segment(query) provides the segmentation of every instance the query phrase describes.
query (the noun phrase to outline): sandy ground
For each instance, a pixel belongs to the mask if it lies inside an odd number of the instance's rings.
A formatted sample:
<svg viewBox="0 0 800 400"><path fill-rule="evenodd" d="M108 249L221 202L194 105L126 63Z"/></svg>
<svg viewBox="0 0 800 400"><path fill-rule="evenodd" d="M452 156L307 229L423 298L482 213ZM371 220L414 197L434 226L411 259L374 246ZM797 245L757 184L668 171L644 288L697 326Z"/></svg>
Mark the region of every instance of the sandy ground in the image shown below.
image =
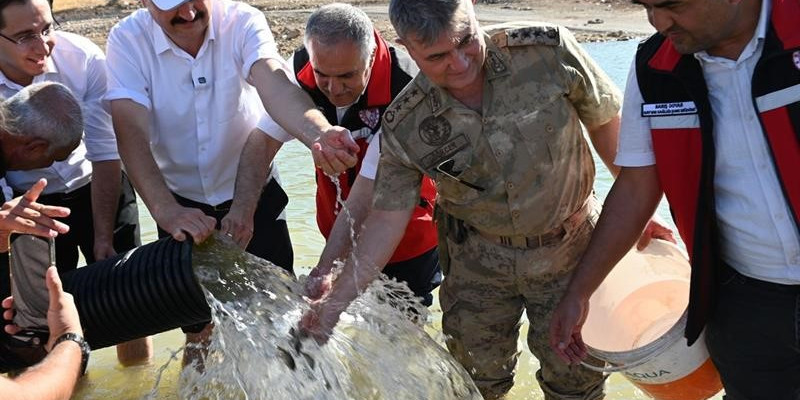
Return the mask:
<svg viewBox="0 0 800 400"><path fill-rule="evenodd" d="M653 30L647 22L643 8L632 4L627 0L479 0L478 9L479 20L484 25L501 22L517 20L546 21L563 25L571 29L581 41L620 40L649 35ZM62 25L63 29L85 35L104 48L108 31L119 20L140 7L139 0L112 0L105 5L76 7L56 12L56 18ZM316 7L330 1L316 0L245 0L265 13L283 55L288 55L301 44L305 19ZM366 0L351 2L363 9L370 15L379 31L387 38L392 39L396 37L387 17L387 1ZM59 0L55 0L55 8L59 9Z"/></svg>

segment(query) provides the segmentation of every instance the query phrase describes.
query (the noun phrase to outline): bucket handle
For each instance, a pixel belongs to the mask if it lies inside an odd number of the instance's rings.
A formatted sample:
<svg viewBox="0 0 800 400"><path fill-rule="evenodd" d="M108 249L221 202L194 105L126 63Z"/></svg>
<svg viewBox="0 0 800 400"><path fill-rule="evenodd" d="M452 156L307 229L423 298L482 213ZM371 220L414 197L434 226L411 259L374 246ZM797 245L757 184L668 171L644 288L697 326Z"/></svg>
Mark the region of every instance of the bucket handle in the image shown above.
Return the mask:
<svg viewBox="0 0 800 400"><path fill-rule="evenodd" d="M665 350L674 343L668 341L664 341L658 345L653 347L649 352L639 359L623 365L613 365L601 367L595 366L585 362L586 361L581 361L581 365L590 370L607 374L615 372L622 372L642 365L650 361L658 355L665 351ZM592 354L596 358L600 358L593 354ZM589 349L589 353L591 354L591 349Z"/></svg>

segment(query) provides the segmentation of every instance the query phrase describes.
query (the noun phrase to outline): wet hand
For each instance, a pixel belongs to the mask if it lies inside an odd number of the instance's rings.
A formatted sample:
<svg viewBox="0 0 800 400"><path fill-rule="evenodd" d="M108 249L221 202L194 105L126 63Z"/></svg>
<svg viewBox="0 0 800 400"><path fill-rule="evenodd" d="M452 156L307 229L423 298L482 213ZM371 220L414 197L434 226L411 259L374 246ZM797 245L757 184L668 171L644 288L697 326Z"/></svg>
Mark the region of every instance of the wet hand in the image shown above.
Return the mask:
<svg viewBox="0 0 800 400"><path fill-rule="evenodd" d="M345 311L330 301L323 300L310 303L311 307L302 317L299 323L299 329L302 335L313 337L320 345L327 343L333 331L333 329L338 322L340 314Z"/></svg>
<svg viewBox="0 0 800 400"><path fill-rule="evenodd" d="M253 236L254 227L253 220L253 215L243 212L240 209L232 208L221 221L220 226L220 232L231 238L241 249L246 249Z"/></svg>
<svg viewBox="0 0 800 400"><path fill-rule="evenodd" d="M213 233L216 225L215 218L208 216L198 209L194 208L183 207L175 203L175 205L163 211L158 213L158 216L153 215L158 225L172 236L175 240L182 241L186 240L187 234L192 237L194 243L200 243Z"/></svg>
<svg viewBox="0 0 800 400"><path fill-rule="evenodd" d="M304 286L306 296L311 300L316 300L320 299L324 296L331 290L333 279L330 269L324 270L320 267L315 267L309 274Z"/></svg>
<svg viewBox="0 0 800 400"><path fill-rule="evenodd" d="M641 251L641 250L645 249L652 239L661 239L677 244L677 241L673 232L661 218L657 216L653 216L650 220L642 233L638 242L637 243L637 250Z"/></svg>
<svg viewBox="0 0 800 400"><path fill-rule="evenodd" d="M567 364L579 364L587 355L586 347L582 339L581 333L582 327L588 313L588 300L580 300L566 295L555 310L551 318L549 333L549 343L554 352Z"/></svg>
<svg viewBox="0 0 800 400"><path fill-rule="evenodd" d="M355 143L348 129L337 126L332 126L324 131L314 142L311 147L312 155L315 165L323 170L326 174L335 176L356 165L359 146Z"/></svg>

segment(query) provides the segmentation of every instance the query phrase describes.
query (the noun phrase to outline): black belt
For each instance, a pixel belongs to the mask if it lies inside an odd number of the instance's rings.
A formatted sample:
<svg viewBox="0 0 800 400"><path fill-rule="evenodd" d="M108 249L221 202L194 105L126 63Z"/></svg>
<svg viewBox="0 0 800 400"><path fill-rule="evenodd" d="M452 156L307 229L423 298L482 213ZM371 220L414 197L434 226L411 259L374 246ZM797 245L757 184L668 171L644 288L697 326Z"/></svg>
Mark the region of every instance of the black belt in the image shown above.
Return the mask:
<svg viewBox="0 0 800 400"><path fill-rule="evenodd" d="M173 193L173 195L178 203L184 207L195 208L205 211L220 212L225 212L229 211L232 204L232 199L224 202L217 205L211 205L204 203L199 202L183 197Z"/></svg>

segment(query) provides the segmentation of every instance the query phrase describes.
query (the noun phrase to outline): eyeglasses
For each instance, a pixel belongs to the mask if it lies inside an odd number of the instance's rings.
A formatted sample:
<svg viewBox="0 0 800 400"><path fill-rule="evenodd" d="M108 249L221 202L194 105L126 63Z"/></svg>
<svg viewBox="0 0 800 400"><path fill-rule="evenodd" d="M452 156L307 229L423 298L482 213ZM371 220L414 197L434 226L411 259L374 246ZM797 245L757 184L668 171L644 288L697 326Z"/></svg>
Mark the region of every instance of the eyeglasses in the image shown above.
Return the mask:
<svg viewBox="0 0 800 400"><path fill-rule="evenodd" d="M444 161L438 164L435 168L435 170L451 178L468 187L478 191L485 191L485 188L466 181L458 177L453 175L453 169L455 162L455 160L451 158Z"/></svg>
<svg viewBox="0 0 800 400"><path fill-rule="evenodd" d="M60 24L54 20L53 23L41 32L39 33L28 33L21 36L15 39L0 33L0 37L1 37L19 46L31 46L35 44L39 41L46 41L46 38L49 38L54 32L60 28Z"/></svg>

